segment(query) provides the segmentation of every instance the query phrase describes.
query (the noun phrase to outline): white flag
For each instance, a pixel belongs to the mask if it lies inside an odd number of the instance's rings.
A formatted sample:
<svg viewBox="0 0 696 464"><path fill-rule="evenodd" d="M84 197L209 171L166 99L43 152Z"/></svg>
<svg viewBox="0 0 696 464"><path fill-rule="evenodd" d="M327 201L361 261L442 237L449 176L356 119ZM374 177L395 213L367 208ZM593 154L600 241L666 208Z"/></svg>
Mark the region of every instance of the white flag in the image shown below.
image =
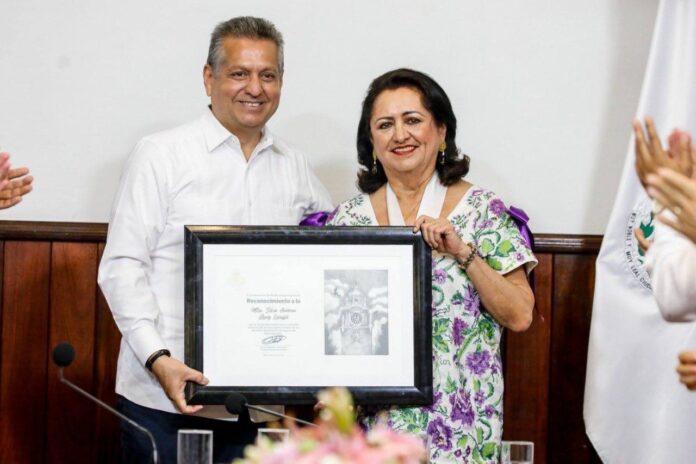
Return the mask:
<svg viewBox="0 0 696 464"><path fill-rule="evenodd" d="M585 389L584 416L587 433L604 463L657 464L696 463L696 396L679 383L675 369L679 351L696 348L696 324L668 324L661 317L651 291L650 284L633 232L634 227L642 227L647 236L652 233L651 204L640 184L634 169L634 141L631 137L620 186L596 265L596 280ZM662 0L659 7L646 74L644 80L637 116L653 115L663 141L674 126L688 130L696 138L696 0ZM631 121L625 121L628 136Z"/></svg>

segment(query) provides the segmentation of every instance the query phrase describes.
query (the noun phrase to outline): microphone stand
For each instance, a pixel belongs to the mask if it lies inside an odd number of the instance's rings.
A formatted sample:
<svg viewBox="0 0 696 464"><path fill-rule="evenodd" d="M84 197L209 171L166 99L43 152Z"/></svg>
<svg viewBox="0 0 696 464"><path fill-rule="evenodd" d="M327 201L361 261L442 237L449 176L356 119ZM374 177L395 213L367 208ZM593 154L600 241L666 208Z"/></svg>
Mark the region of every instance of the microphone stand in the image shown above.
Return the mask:
<svg viewBox="0 0 696 464"><path fill-rule="evenodd" d="M244 405L248 408L269 414L278 418L290 419L291 420L304 425L313 427L317 427L317 425L313 423L297 418L288 416L268 409L258 406L247 404Z"/></svg>
<svg viewBox="0 0 696 464"><path fill-rule="evenodd" d="M153 449L153 464L158 464L158 456L156 444L153 436L150 431L146 429L104 402L85 391L65 378L63 374L63 367L59 367L59 380L70 388L91 400L96 402L103 407L121 419L125 421L148 436L151 442Z"/></svg>

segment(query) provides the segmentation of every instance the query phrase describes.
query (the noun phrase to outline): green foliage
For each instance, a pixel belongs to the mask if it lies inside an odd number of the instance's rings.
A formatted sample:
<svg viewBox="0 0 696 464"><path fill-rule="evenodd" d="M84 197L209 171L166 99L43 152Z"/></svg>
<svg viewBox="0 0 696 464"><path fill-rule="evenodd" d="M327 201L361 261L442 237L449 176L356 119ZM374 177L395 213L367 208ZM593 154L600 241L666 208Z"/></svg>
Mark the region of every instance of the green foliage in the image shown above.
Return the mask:
<svg viewBox="0 0 696 464"><path fill-rule="evenodd" d="M481 449L481 454L484 458L488 459L492 459L495 455L497 446L494 442L486 442Z"/></svg>
<svg viewBox="0 0 696 464"><path fill-rule="evenodd" d="M509 240L504 240L504 241L500 243L496 252L496 255L502 257L508 257L515 249L511 241Z"/></svg>
<svg viewBox="0 0 696 464"><path fill-rule="evenodd" d="M449 353L449 348L447 343L446 343L441 335L437 335L439 336L433 336L432 339L434 350L441 353Z"/></svg>
<svg viewBox="0 0 696 464"><path fill-rule="evenodd" d="M502 263L497 259L491 256L486 257L486 261L491 268L497 271L502 271L503 267Z"/></svg>
<svg viewBox="0 0 696 464"><path fill-rule="evenodd" d="M479 250L484 256L490 254L495 249L494 244L490 239L486 238L480 243Z"/></svg>
<svg viewBox="0 0 696 464"><path fill-rule="evenodd" d="M449 395L450 394L454 393L457 389L457 385L455 381L450 377L448 375L447 381L445 387L445 393Z"/></svg>

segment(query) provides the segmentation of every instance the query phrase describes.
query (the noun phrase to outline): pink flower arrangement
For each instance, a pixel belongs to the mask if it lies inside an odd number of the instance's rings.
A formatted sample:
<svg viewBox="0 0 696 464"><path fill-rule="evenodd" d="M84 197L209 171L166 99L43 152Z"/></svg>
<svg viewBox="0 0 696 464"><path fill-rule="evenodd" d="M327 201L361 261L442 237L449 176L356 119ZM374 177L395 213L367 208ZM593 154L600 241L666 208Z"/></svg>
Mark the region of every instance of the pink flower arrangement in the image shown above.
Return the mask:
<svg viewBox="0 0 696 464"><path fill-rule="evenodd" d="M378 425L365 434L356 423L352 399L348 390L340 387L319 392L318 398L323 407L318 420L318 427L299 428L291 423L285 424L291 429L291 438L285 441L274 443L264 437L256 443L246 448L244 458L233 462L236 464L418 464L426 461L426 451L421 440L417 437L396 432L383 425Z"/></svg>

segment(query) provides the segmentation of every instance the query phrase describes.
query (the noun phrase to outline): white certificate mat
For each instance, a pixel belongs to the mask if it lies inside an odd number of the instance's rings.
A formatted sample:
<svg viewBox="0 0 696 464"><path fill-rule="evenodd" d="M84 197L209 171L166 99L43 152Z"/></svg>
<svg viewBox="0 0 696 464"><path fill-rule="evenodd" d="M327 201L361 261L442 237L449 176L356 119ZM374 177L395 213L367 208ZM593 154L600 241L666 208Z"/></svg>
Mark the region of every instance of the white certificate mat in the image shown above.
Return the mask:
<svg viewBox="0 0 696 464"><path fill-rule="evenodd" d="M206 244L203 248L202 264L203 292L203 371L210 380L209 386L275 386L286 387L316 385L369 387L414 385L413 247L409 245L246 244Z"/></svg>

